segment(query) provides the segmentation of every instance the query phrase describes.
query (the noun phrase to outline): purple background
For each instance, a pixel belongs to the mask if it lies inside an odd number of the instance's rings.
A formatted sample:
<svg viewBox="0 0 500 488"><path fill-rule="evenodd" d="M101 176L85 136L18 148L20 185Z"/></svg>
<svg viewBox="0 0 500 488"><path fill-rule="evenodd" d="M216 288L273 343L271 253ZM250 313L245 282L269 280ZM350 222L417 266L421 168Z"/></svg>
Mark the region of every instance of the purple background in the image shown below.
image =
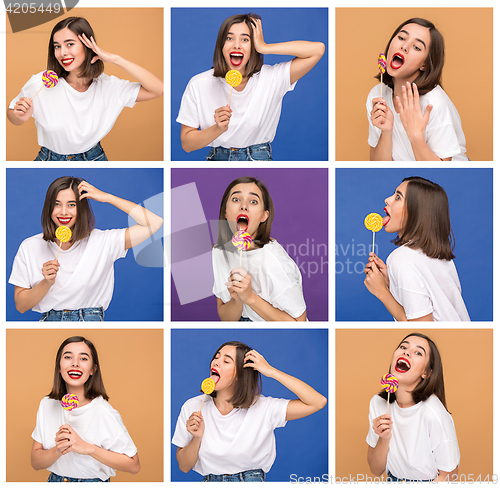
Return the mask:
<svg viewBox="0 0 500 488"><path fill-rule="evenodd" d="M298 264L302 274L304 295L307 308L307 316L309 320L322 321L328 320L328 264L324 264L321 273L321 256L324 262L328 261L329 250L327 245L327 256L324 255L324 246L320 248L321 254L317 256L317 244L328 244L328 169L251 169L190 169L172 169L171 184L172 188L195 182L207 220L217 220L221 201L224 191L231 181L242 176L251 176L266 183L274 203L275 213L271 234L287 251L287 245L295 244L296 254L290 249L289 256ZM184 305L180 304L174 281L172 279L171 298L172 302L171 315L172 321L218 321L216 297L212 296ZM310 245L300 248L303 255L306 251L309 256L299 255L299 246L307 243L307 238ZM314 244L314 256L311 252ZM308 277L308 265L311 272ZM195 279L191 276L185 279Z"/></svg>

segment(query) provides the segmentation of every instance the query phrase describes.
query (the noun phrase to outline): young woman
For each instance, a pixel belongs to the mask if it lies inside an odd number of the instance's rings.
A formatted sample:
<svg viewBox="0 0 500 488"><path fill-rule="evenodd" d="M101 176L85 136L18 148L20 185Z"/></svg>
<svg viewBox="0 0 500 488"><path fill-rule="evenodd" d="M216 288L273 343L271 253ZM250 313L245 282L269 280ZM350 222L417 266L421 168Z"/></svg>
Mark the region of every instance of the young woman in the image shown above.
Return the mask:
<svg viewBox="0 0 500 488"><path fill-rule="evenodd" d="M56 72L60 80L54 88L43 88L41 72L32 76L15 99L10 104L7 113L8 118L14 125L21 125L34 116L41 150L35 160L68 160L77 161L90 160L107 161L106 155L99 141L110 131L124 107L132 107L138 102L150 100L163 95L163 82L149 71L118 55L110 53L102 49L96 44L94 32L86 19L77 17L70 17L61 21L54 27L49 41L47 69ZM120 67L139 81L134 83L104 74L104 63L112 63Z"/></svg>
<svg viewBox="0 0 500 488"><path fill-rule="evenodd" d="M217 309L219 317L224 321L306 321L306 307L302 290L302 278L299 268L277 241L270 236L274 213L274 206L267 187L262 182L250 177L241 177L230 183L223 196L220 207L218 240L212 251L213 268L215 281L213 291L217 298ZM243 252L240 261L240 251L232 244L232 235L240 230L244 230L253 237L250 249Z"/></svg>
<svg viewBox="0 0 500 488"><path fill-rule="evenodd" d="M366 104L369 122L370 160L467 161L464 135L459 115L454 105L441 87L441 80L444 63L444 41L442 36L432 23L424 19L412 18L398 26L388 43L384 53L387 59L387 69L383 76L384 85L381 98L380 91L380 83L370 91Z"/></svg>
<svg viewBox="0 0 500 488"><path fill-rule="evenodd" d="M41 321L101 321L111 300L114 286L114 261L125 256L128 250L144 241L155 233L162 225L162 218L139 205L99 190L84 180L72 177L61 177L52 182L48 188L42 213L42 233L24 240L17 252L9 282L15 285L15 301L17 310L22 313L31 309L42 314ZM137 224L125 229L102 230L94 229L94 216L88 199L113 205L133 218ZM56 229L62 225L71 228L72 236L70 242L60 242L55 235Z"/></svg>
<svg viewBox="0 0 500 488"><path fill-rule="evenodd" d="M60 346L56 356L53 387L51 393L40 402L35 430L32 435L33 441L31 456L32 467L37 470L46 469L50 471L48 482L92 482L109 481L117 470L135 474L139 472L140 467L137 449L128 433L118 412L109 405L101 373L97 352L92 342L79 335L66 339ZM61 399L67 393L76 395L79 400L78 406L68 414L61 406Z"/></svg>
<svg viewBox="0 0 500 488"><path fill-rule="evenodd" d="M399 234L394 242L399 247L389 255L386 266L382 260L372 252L365 268L365 285L371 293L380 299L394 319L400 321L412 320L431 321L470 321L469 316L461 294L461 286L454 263L451 243L452 235L447 194L441 186L423 178L417 177L404 178L392 196L386 199L384 226L386 232Z"/></svg>
<svg viewBox="0 0 500 488"><path fill-rule="evenodd" d="M177 122L181 123L181 141L183 149L188 152L210 146L207 161L226 161L271 160L271 144L275 135L281 111L282 99L287 92L294 89L296 82L311 70L322 57L326 46L320 42L294 41L272 44L265 44L261 18L256 13L241 15L234 15L225 20L219 30L215 48L212 69L197 75L190 80L183 96ZM295 55L294 60L271 66L263 64L263 54ZM229 69L239 71L242 76L241 84L232 89L224 79Z"/></svg>
<svg viewBox="0 0 500 488"><path fill-rule="evenodd" d="M204 481L264 481L266 472L270 470L276 456L274 429L285 426L286 422L311 415L326 405L326 398L305 383L270 366L261 354L241 342L227 342L218 348L210 364L211 377L216 381L215 391L202 403L204 394L188 400L181 409L172 442L177 446L177 459L181 470L186 473L192 469L204 476ZM261 396L261 374L267 377L274 378L296 395L299 399L289 400Z"/></svg>
<svg viewBox="0 0 500 488"><path fill-rule="evenodd" d="M420 333L411 333L403 339L393 354L389 370L398 380L399 386L396 392L390 394L390 404L387 411L387 392L383 390L371 399L369 416L370 426L367 437L368 449L368 463L373 474L380 476L385 471L390 481L454 481L453 475L457 475L460 456L457 438L453 421L446 405L442 362L438 349L432 340Z"/></svg>

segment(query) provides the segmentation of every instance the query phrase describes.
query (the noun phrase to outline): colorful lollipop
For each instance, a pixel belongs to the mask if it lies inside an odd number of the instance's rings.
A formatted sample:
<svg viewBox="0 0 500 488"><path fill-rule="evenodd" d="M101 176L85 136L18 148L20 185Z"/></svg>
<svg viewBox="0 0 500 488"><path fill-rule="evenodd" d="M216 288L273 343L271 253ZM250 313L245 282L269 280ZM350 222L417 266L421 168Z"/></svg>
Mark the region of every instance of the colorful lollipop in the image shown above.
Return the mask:
<svg viewBox="0 0 500 488"><path fill-rule="evenodd" d="M381 379L381 383L385 391L388 392L387 407L387 412L388 414L389 405L390 393L395 393L398 388L399 384L398 379L393 375L389 373L386 373Z"/></svg>
<svg viewBox="0 0 500 488"><path fill-rule="evenodd" d="M228 103L229 106L232 93L232 88L239 86L242 81L242 74L237 70L231 70L226 73L225 78L226 82L231 86L230 95Z"/></svg>
<svg viewBox="0 0 500 488"><path fill-rule="evenodd" d="M201 411L206 395L210 395L214 390L215 388L216 382L213 378L213 376L210 377L205 379L204 379L201 385L201 389L204 394L205 394L203 398L202 403L199 410L201 413Z"/></svg>
<svg viewBox="0 0 500 488"><path fill-rule="evenodd" d="M366 216L364 223L365 227L373 232L373 237L372 250L374 253L375 237L375 233L381 230L383 226L383 218L377 213L371 213Z"/></svg>
<svg viewBox="0 0 500 488"><path fill-rule="evenodd" d="M67 422L69 425L69 412L78 407L79 403L79 400L76 394L65 394L61 400L61 404L63 409L68 411L68 418Z"/></svg>
<svg viewBox="0 0 500 488"><path fill-rule="evenodd" d="M57 73L51 70L47 70L43 72L42 77L42 81L43 85L38 91L32 99L33 100L36 96L42 89L45 85L46 88L52 88L56 86L58 82L58 77Z"/></svg>
<svg viewBox="0 0 500 488"><path fill-rule="evenodd" d="M250 248L252 243L252 239L251 235L244 231L238 231L233 235L232 240L233 245L239 249L240 253L240 262L239 267L241 267L242 255L242 251Z"/></svg>
<svg viewBox="0 0 500 488"><path fill-rule="evenodd" d="M72 232L70 228L66 226L62 225L57 228L55 234L56 238L60 241L60 244L56 258L57 261L59 254L63 242L67 242L71 240Z"/></svg>
<svg viewBox="0 0 500 488"><path fill-rule="evenodd" d="M381 52L378 57L378 68L380 72L381 82L381 99L382 97L383 79L383 75L386 71L387 61L385 55Z"/></svg>

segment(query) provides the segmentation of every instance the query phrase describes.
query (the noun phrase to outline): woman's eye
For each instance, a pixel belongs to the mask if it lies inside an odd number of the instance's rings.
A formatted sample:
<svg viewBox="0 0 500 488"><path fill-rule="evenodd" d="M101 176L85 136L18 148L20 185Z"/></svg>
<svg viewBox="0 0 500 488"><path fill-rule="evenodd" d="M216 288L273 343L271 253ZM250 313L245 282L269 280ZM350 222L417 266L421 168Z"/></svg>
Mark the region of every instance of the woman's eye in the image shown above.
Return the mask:
<svg viewBox="0 0 500 488"><path fill-rule="evenodd" d="M398 35L398 39L402 41L404 41L404 37L400 35Z"/></svg>
<svg viewBox="0 0 500 488"><path fill-rule="evenodd" d="M418 46L414 46L414 48L415 50L420 52L421 50Z"/></svg>
<svg viewBox="0 0 500 488"><path fill-rule="evenodd" d="M251 203L255 205L259 203L258 202L257 200L252 200Z"/></svg>

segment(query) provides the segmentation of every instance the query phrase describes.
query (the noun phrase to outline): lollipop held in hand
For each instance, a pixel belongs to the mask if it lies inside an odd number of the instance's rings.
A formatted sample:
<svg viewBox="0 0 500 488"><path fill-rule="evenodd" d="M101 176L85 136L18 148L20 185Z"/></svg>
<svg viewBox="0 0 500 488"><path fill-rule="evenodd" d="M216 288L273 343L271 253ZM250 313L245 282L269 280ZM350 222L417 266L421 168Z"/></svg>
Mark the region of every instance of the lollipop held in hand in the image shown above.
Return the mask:
<svg viewBox="0 0 500 488"><path fill-rule="evenodd" d="M61 405L64 410L68 411L67 423L69 424L69 412L78 407L79 403L79 400L76 394L65 394L62 399L61 401Z"/></svg>
<svg viewBox="0 0 500 488"><path fill-rule="evenodd" d="M387 413L388 413L390 394L396 392L398 388L399 384L398 379L393 375L389 373L386 373L381 379L381 383L383 387L384 390L388 393L387 406Z"/></svg>
<svg viewBox="0 0 500 488"><path fill-rule="evenodd" d="M386 72L387 62L385 55L381 52L378 57L378 68L380 72L381 86L380 84L381 95L381 99L383 95L382 89L383 91L383 74Z"/></svg>
<svg viewBox="0 0 500 488"><path fill-rule="evenodd" d="M225 78L226 82L231 86L230 95L228 103L229 106L231 98L232 93L232 89L240 85L242 81L242 74L237 70L231 70L226 73Z"/></svg>
<svg viewBox="0 0 500 488"><path fill-rule="evenodd" d="M251 235L244 231L238 231L233 235L232 240L233 245L238 248L240 252L240 257L239 266L241 269L242 258L242 254L243 250L247 250L251 247L252 239Z"/></svg>
<svg viewBox="0 0 500 488"><path fill-rule="evenodd" d="M57 228L55 234L56 238L60 241L60 243L56 259L57 261L62 244L63 243L68 242L70 241L72 236L72 232L70 228L66 226L62 225Z"/></svg>
<svg viewBox="0 0 500 488"><path fill-rule="evenodd" d="M203 380L201 387L202 392L205 394L203 398L202 403L199 410L201 413L201 411L206 395L210 395L215 389L216 384L220 377L218 375L212 374L212 376Z"/></svg>
<svg viewBox="0 0 500 488"><path fill-rule="evenodd" d="M32 100L34 99L43 88L44 87L48 88L52 88L56 86L58 82L58 77L57 73L51 70L47 70L42 73L42 81L43 85L33 97Z"/></svg>
<svg viewBox="0 0 500 488"><path fill-rule="evenodd" d="M374 252L375 238L375 233L380 231L383 226L383 218L377 213L369 213L364 220L364 224L367 229L372 231L373 233L372 251Z"/></svg>

